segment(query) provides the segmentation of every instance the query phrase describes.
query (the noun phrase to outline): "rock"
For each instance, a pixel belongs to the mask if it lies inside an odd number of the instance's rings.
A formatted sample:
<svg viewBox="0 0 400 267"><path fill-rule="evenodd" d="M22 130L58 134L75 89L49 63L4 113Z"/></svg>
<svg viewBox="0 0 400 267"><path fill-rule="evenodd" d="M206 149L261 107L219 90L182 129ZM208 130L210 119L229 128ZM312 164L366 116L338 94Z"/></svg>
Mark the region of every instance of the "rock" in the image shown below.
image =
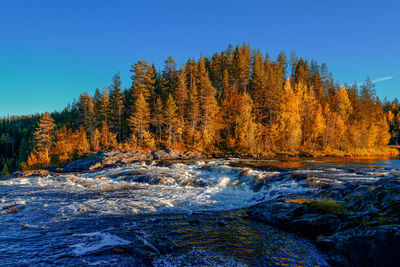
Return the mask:
<svg viewBox="0 0 400 267"><path fill-rule="evenodd" d="M12 205L12 206L4 208L0 213L0 215L8 214L17 212L18 211L25 208L25 206L18 206Z"/></svg>
<svg viewBox="0 0 400 267"><path fill-rule="evenodd" d="M336 266L396 266L400 261L400 225L386 225L365 229L351 229L336 233L332 236L320 238L316 241L317 248L324 252L328 255L328 260L331 265Z"/></svg>
<svg viewBox="0 0 400 267"><path fill-rule="evenodd" d="M179 151L175 150L170 150L166 149L168 150L160 150L152 152L152 154L155 160L165 160L180 159L180 155Z"/></svg>
<svg viewBox="0 0 400 267"><path fill-rule="evenodd" d="M181 152L180 154L180 158L183 159L187 160L190 159L199 159L207 157L203 154L199 152L187 151L184 152Z"/></svg>
<svg viewBox="0 0 400 267"><path fill-rule="evenodd" d="M143 151L134 151L120 152L111 150L113 151L99 152L88 158L77 160L66 165L63 169L59 170L61 172L83 172L88 171L92 172L106 168L110 168L127 164L131 164L135 162L142 162L156 160L194 159L206 157L203 154L190 151L180 152L176 150L161 150L153 152Z"/></svg>
<svg viewBox="0 0 400 267"><path fill-rule="evenodd" d="M22 171L14 172L11 176L11 178L31 177L35 176L36 177L44 177L50 175L50 172L47 170L32 170L28 171Z"/></svg>
<svg viewBox="0 0 400 267"><path fill-rule="evenodd" d="M400 182L397 176L380 179L374 183L352 182L344 182L340 184L327 184L318 187L319 198L313 200L300 198L294 199L279 198L258 204L247 209L247 213L250 219L264 222L282 230L306 237L316 242L317 248L328 255L329 263L333 266L396 266L400 260Z"/></svg>
<svg viewBox="0 0 400 267"><path fill-rule="evenodd" d="M107 151L105 152L99 152L95 154L88 158L83 159L72 162L65 166L62 170L64 172L73 172L92 171L96 171L101 169L113 167L126 164L129 164L140 161L149 161L153 159L153 157L150 152L142 151L129 151L125 152L111 151Z"/></svg>
<svg viewBox="0 0 400 267"><path fill-rule="evenodd" d="M313 209L308 203L288 202L281 198L265 202L249 208L247 212L250 218L254 220L261 221L282 230L300 235L312 239L314 239L322 235L324 236L333 234L339 227L346 228L347 222L347 217L333 214L323 214Z"/></svg>

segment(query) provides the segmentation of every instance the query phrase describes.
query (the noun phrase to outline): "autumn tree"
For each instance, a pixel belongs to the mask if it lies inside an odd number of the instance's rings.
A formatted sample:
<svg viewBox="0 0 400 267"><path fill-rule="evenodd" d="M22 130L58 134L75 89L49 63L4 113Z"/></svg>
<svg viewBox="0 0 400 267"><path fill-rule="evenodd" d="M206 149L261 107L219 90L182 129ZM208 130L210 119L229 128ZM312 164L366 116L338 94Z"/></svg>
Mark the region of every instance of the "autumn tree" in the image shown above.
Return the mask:
<svg viewBox="0 0 400 267"><path fill-rule="evenodd" d="M102 122L104 121L109 124L110 116L110 101L109 97L108 90L105 86L102 91L96 90L94 101L94 111L96 118L96 127L100 127Z"/></svg>
<svg viewBox="0 0 400 267"><path fill-rule="evenodd" d="M301 103L298 97L292 88L289 80L286 80L284 88L284 96L281 100L280 104L281 108L281 112L279 113L276 126L280 135L278 142L280 149L286 151L294 151L298 149L300 145L302 137L300 107Z"/></svg>
<svg viewBox="0 0 400 267"><path fill-rule="evenodd" d="M153 93L155 81L154 78L155 75L154 70L146 61L139 61L133 65L130 71L134 74L131 77L132 80L131 93L133 104L139 97L141 93L146 101L149 101Z"/></svg>
<svg viewBox="0 0 400 267"><path fill-rule="evenodd" d="M100 147L103 151L117 148L117 141L116 136L114 133L110 132L107 123L104 121L103 120L100 134Z"/></svg>
<svg viewBox="0 0 400 267"><path fill-rule="evenodd" d="M188 122L187 127L188 137L187 135L188 140L188 144L192 147L197 148L198 143L200 139L199 124L200 115L200 111L199 98L197 88L195 81L192 81L190 88L189 94L188 113Z"/></svg>
<svg viewBox="0 0 400 267"><path fill-rule="evenodd" d="M171 144L171 140L175 140L175 129L177 121L177 107L175 101L170 93L167 100L165 104L164 115L164 121L166 125L167 133L168 136L167 141L167 147L170 148Z"/></svg>
<svg viewBox="0 0 400 267"><path fill-rule="evenodd" d="M200 106L200 123L202 127L202 140L205 147L209 147L215 141L216 135L216 127L217 129L216 120L216 115L218 111L218 105L216 99L216 89L212 85L209 79L208 73L206 71L204 63L204 60L199 62L198 77L198 82Z"/></svg>
<svg viewBox="0 0 400 267"><path fill-rule="evenodd" d="M156 129L158 136L158 141L161 145L162 133L162 129L164 122L164 106L162 102L161 97L158 97L152 113L151 115L152 115L151 123L157 130Z"/></svg>
<svg viewBox="0 0 400 267"><path fill-rule="evenodd" d="M36 129L34 133L34 148L28 158L27 163L27 168L41 168L49 165L50 161L49 152L53 139L53 133L55 126L54 121L50 114L46 112L42 116L40 120L37 125Z"/></svg>
<svg viewBox="0 0 400 267"><path fill-rule="evenodd" d="M132 131L140 141L140 144L142 147L143 143L143 139L145 134L148 130L149 126L150 112L148 104L143 94L140 94L135 102L135 111L133 115L129 118L129 127L130 125Z"/></svg>

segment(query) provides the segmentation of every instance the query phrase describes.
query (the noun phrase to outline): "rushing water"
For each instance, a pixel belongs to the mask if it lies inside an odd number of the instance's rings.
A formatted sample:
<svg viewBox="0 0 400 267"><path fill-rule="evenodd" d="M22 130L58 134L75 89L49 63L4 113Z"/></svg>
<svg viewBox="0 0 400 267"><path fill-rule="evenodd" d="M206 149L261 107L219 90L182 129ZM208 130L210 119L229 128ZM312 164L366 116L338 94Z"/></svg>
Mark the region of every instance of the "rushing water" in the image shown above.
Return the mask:
<svg viewBox="0 0 400 267"><path fill-rule="evenodd" d="M152 265L159 266L188 266L192 265L245 266L278 265L301 266L327 265L325 259L309 241L247 219L241 209L269 199L285 196L314 195L318 187L310 187L305 180L293 179L298 174L312 175L318 182L371 181L400 173L400 161L395 159L351 158L276 158L266 160L251 160L226 159L190 162L139 163L92 173L72 174L45 177L17 178L0 182L0 262L2 266L62 265L69 266L94 265L105 266L113 265L124 266Z"/></svg>

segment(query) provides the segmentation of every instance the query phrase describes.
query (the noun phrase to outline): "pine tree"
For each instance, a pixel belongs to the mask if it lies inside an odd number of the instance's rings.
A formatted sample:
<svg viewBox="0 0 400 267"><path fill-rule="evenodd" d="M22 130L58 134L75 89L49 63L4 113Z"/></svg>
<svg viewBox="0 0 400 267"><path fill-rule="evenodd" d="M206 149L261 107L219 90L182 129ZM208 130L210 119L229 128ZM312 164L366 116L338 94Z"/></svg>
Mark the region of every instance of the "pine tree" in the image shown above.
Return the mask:
<svg viewBox="0 0 400 267"><path fill-rule="evenodd" d="M82 125L79 129L74 132L72 136L73 152L73 158L76 159L80 158L86 155L90 150L90 144L85 131Z"/></svg>
<svg viewBox="0 0 400 267"><path fill-rule="evenodd" d="M135 102L135 110L134 114L130 117L128 121L132 131L137 137L140 141L140 144L142 147L143 143L143 138L145 133L148 129L149 128L149 124L150 112L148 104L145 98L142 94L140 94Z"/></svg>
<svg viewBox="0 0 400 267"><path fill-rule="evenodd" d="M9 177L11 175L8 169L8 167L7 163L6 163L3 168L1 173L2 177Z"/></svg>
<svg viewBox="0 0 400 267"><path fill-rule="evenodd" d="M277 60L277 61L284 77L285 79L286 77L287 61L286 55L284 51L282 50L279 54Z"/></svg>
<svg viewBox="0 0 400 267"><path fill-rule="evenodd" d="M100 146L103 151L117 148L117 143L116 136L114 133L110 132L107 123L104 121L103 120L100 134Z"/></svg>
<svg viewBox="0 0 400 267"><path fill-rule="evenodd" d="M152 120L151 124L157 129L159 139L158 142L161 143L162 135L162 128L164 121L164 113L163 111L164 107L162 101L160 97L158 97L152 113Z"/></svg>
<svg viewBox="0 0 400 267"><path fill-rule="evenodd" d="M56 129L54 136L55 136L53 144L50 151L51 164L54 165L58 165L69 161L72 159L73 151L73 145L74 147L72 132L65 127L67 126L64 126L57 130Z"/></svg>
<svg viewBox="0 0 400 267"><path fill-rule="evenodd" d="M110 101L109 97L108 90L105 86L100 94L100 96L95 97L94 109L95 111L96 119L97 123L97 127L101 126L102 121L104 121L108 123L110 118Z"/></svg>
<svg viewBox="0 0 400 267"><path fill-rule="evenodd" d="M200 103L200 115L201 113L200 121L202 128L202 140L205 146L210 146L213 142L215 137L216 129L215 121L218 110L218 105L216 99L216 89L212 85L209 79L208 73L206 71L205 67L204 60L199 62L198 79L198 83Z"/></svg>
<svg viewBox="0 0 400 267"><path fill-rule="evenodd" d="M170 55L165 62L163 73L164 78L166 82L166 86L167 90L165 93L168 95L169 94L173 94L175 91L178 85L178 77L179 75L177 70L177 66L175 61Z"/></svg>
<svg viewBox="0 0 400 267"><path fill-rule="evenodd" d="M249 83L250 77L250 72L251 54L249 46L245 44L242 46L237 46L234 52L233 57L233 75L234 83L240 91L241 92L245 92Z"/></svg>
<svg viewBox="0 0 400 267"><path fill-rule="evenodd" d="M198 128L199 121L200 115L199 98L197 88L195 81L192 81L190 88L191 88L189 92L189 97L188 120L188 137L189 143L192 147L196 147L199 141Z"/></svg>
<svg viewBox="0 0 400 267"><path fill-rule="evenodd" d="M154 77L155 77L154 69L145 61L139 61L134 65L130 71L134 74L131 77L132 81L131 92L133 100L136 101L141 93L147 102L150 100L150 97L153 93L155 81Z"/></svg>
<svg viewBox="0 0 400 267"><path fill-rule="evenodd" d="M280 149L290 151L296 151L300 145L301 140L302 136L301 126L300 105L299 99L296 94L292 88L289 80L286 80L284 88L284 97L281 102L281 111L279 114L277 122L278 124L278 130L281 134L281 137L279 141Z"/></svg>
<svg viewBox="0 0 400 267"><path fill-rule="evenodd" d="M187 103L188 97L187 87L186 86L185 75L184 71L181 71L178 76L177 86L174 92L174 96L176 101L178 116L182 121L184 119L183 118L185 114L185 108Z"/></svg>
<svg viewBox="0 0 400 267"><path fill-rule="evenodd" d="M36 151L40 151L49 150L52 143L53 137L53 131L55 127L54 121L50 114L46 112L42 116L40 120L37 125L36 129L34 133L35 149Z"/></svg>
<svg viewBox="0 0 400 267"><path fill-rule="evenodd" d="M177 113L177 107L175 101L172 96L173 95L169 94L165 106L164 121L166 125L168 137L167 142L168 149L171 145L171 139L175 140L175 129L177 121L177 116L176 111Z"/></svg>
<svg viewBox="0 0 400 267"><path fill-rule="evenodd" d="M96 128L93 133L92 137L90 141L90 146L92 151L96 152L100 151L101 147L100 146L100 140L101 136L99 130Z"/></svg>
<svg viewBox="0 0 400 267"><path fill-rule="evenodd" d="M85 130L90 136L94 130L96 125L95 124L94 105L92 101L92 99L88 94L86 91L84 94L80 96L79 105L80 124L84 127Z"/></svg>
<svg viewBox="0 0 400 267"><path fill-rule="evenodd" d="M121 91L121 85L120 74L118 73L113 77L113 82L110 89L110 128L115 132L117 136L117 140L121 141L123 136L122 129L122 124L124 105L124 96Z"/></svg>

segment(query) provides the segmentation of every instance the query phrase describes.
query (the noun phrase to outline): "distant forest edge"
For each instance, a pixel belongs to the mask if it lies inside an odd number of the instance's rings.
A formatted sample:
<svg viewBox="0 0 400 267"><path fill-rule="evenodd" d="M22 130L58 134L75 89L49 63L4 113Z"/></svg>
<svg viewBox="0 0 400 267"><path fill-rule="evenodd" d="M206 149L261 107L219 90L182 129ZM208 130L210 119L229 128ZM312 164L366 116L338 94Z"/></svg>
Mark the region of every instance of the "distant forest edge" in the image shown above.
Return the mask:
<svg viewBox="0 0 400 267"><path fill-rule="evenodd" d="M101 90L97 89L92 97L86 92L62 111L35 115L3 117L0 121L0 169L3 177L18 169L32 169L63 164L101 150L152 150L166 148L201 151L207 154L271 154L275 153L338 154L371 154L388 153L387 143L398 144L400 128L399 104L397 100L381 102L375 93L374 85L369 78L358 88L357 84L341 86L336 82L325 64L318 65L314 60L308 62L294 53L288 58L282 50L275 60L257 50L251 50L247 44L231 47L210 57L191 58L179 69L172 57L168 57L162 71L144 61L139 61L132 66L131 87L122 90L119 72L115 74L110 85Z"/></svg>

